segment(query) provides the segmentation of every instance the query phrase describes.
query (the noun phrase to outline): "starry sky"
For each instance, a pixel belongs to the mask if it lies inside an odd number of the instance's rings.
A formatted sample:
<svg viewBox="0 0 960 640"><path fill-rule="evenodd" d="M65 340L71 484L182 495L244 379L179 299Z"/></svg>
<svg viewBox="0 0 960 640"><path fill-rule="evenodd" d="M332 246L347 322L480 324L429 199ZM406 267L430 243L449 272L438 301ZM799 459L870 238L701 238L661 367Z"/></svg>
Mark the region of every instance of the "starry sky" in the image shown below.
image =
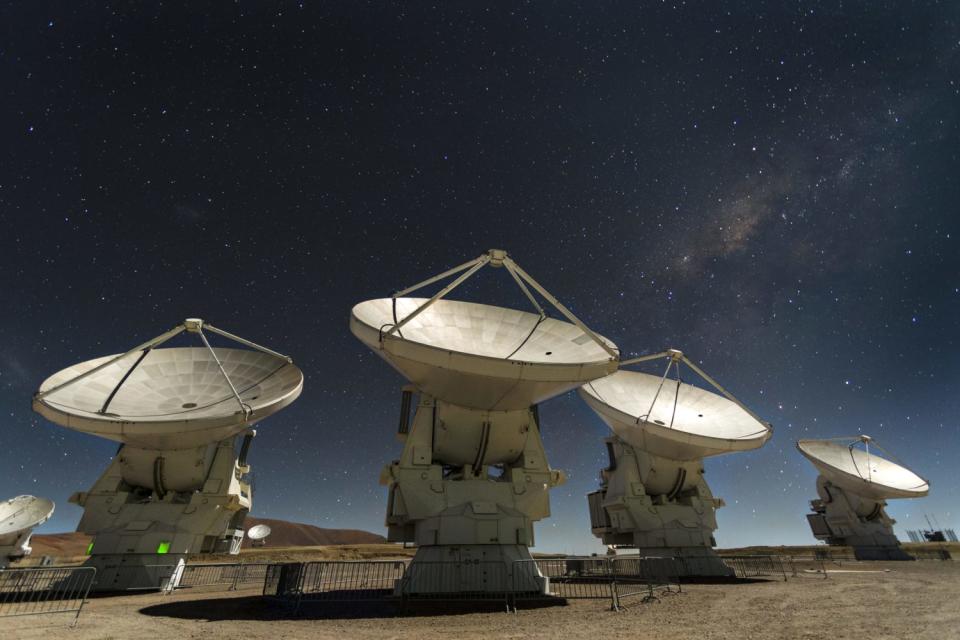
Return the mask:
<svg viewBox="0 0 960 640"><path fill-rule="evenodd" d="M495 247L503 248L590 326L633 355L680 347L776 429L773 439L760 450L707 460L707 479L728 505L719 511L719 545L814 543L803 515L815 493L815 469L793 449L795 439L868 433L933 484L929 498L890 503L901 539L932 513L942 525L960 528L960 337L960 4L949 2L585 2L425 3L219 2L110 3L6 1L0 11L0 355L0 497L32 492L57 501L56 515L41 531L72 531L81 513L66 498L92 485L116 450L114 443L52 425L30 411L30 395L46 376L75 362L125 350L193 315L294 357L307 379L299 401L261 424L253 450L255 515L384 533L385 490L377 484L380 468L400 453L394 437L402 379L348 331L349 310L356 302L386 295ZM552 492L553 516L536 526L539 551L587 552L602 548L591 536L585 494L596 488L608 429L573 392L540 406L545 443L552 466L566 470L570 481ZM453 297L527 309L528 305L504 272L486 269Z"/></svg>

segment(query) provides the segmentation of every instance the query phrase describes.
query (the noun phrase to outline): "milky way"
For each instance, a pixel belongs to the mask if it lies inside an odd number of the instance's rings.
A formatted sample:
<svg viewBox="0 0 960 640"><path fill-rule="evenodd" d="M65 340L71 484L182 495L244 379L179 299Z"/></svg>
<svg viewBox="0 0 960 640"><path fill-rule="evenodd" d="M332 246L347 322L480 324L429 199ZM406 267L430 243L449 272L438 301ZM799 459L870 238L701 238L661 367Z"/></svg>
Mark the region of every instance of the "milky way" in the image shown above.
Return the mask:
<svg viewBox="0 0 960 640"><path fill-rule="evenodd" d="M0 9L0 132L0 417L0 497L30 492L55 499L58 511L44 531L73 529L81 511L66 501L72 491L87 489L106 465L116 445L49 424L30 411L30 395L46 376L74 362L127 349L192 315L293 356L307 376L301 400L262 424L253 451L256 515L382 532L386 490L376 483L381 466L400 454L394 435L402 379L348 333L351 305L390 293L495 247L503 248L587 323L633 355L679 346L775 427L775 437L762 450L707 460L707 478L728 506L719 512L719 544L813 543L803 515L815 493L815 471L793 448L795 439L869 433L932 482L930 498L890 503L901 537L928 513L957 528L960 382L960 181L960 5L880 3L717 3L642 6L638 3L443 3L439 7L346 3L166 3L162 6L70 2L49 7L19 2ZM596 487L607 427L572 393L541 406L545 444L553 466L568 471L569 482L552 493L553 516L537 526L539 549L593 551L585 494ZM462 297L521 308L528 304L505 274L489 270L470 282Z"/></svg>

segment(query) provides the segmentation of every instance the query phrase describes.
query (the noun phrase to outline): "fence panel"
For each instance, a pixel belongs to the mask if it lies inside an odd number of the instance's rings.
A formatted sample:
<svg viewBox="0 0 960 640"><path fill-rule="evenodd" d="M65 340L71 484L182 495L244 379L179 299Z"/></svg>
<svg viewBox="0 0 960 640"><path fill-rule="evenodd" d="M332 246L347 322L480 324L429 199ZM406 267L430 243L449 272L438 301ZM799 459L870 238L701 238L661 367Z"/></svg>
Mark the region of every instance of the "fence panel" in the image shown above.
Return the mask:
<svg viewBox="0 0 960 640"><path fill-rule="evenodd" d="M511 567L512 579L511 595L514 602L514 610L518 601L543 600L555 598L570 599L587 599L610 600L612 610L616 607L613 591L613 578L609 559L600 557L569 557L515 561Z"/></svg>
<svg viewBox="0 0 960 640"><path fill-rule="evenodd" d="M787 572L782 561L778 556L762 555L742 555L740 556L721 556L721 560L728 566L734 569L737 578L763 577L775 575L780 575L786 582L787 578Z"/></svg>
<svg viewBox="0 0 960 640"><path fill-rule="evenodd" d="M304 567L304 563L283 563L279 564L273 564L268 567L264 583L263 596L272 596L283 599L299 598L301 589L301 577Z"/></svg>
<svg viewBox="0 0 960 640"><path fill-rule="evenodd" d="M854 552L835 550L828 548L818 548L813 551L814 558L826 562L831 562L839 565L842 562L851 562L858 561Z"/></svg>
<svg viewBox="0 0 960 640"><path fill-rule="evenodd" d="M268 563L223 563L221 564L188 564L184 566L176 588L188 588L212 586L224 586L231 590L235 590L242 585L263 584L267 573Z"/></svg>
<svg viewBox="0 0 960 640"><path fill-rule="evenodd" d="M406 564L402 561L316 561L318 562L274 564L265 567L263 595L279 598L293 604L296 609L305 601L325 603L364 602L382 602L390 600L403 577Z"/></svg>
<svg viewBox="0 0 960 640"><path fill-rule="evenodd" d="M821 557L813 555L787 555L785 556L780 556L781 561L792 577L798 577L803 572L812 572L817 574L821 574L824 579L829 578L825 565L825 560Z"/></svg>
<svg viewBox="0 0 960 640"><path fill-rule="evenodd" d="M678 562L673 558L633 558L568 557L520 560L508 565L501 561L429 562L381 561L326 561L302 563L273 564L263 568L263 593L300 605L304 601L333 602L397 602L402 606L419 601L479 601L502 602L508 610L518 602L529 600L572 599L608 600L612 609L619 609L619 599L639 595L646 601L658 599L659 595L681 592ZM205 581L198 577L187 580Z"/></svg>
<svg viewBox="0 0 960 640"><path fill-rule="evenodd" d="M33 568L9 569L0 570L0 617L49 614L58 613L75 613L71 626L76 624L85 601L96 576L96 569L92 567L35 567Z"/></svg>
<svg viewBox="0 0 960 640"><path fill-rule="evenodd" d="M612 562L614 581L614 597L616 606L620 609L622 600L629 597L642 596L641 602L649 602L659 600L658 595L672 595L682 593L680 578L682 566L674 557L616 557Z"/></svg>
<svg viewBox="0 0 960 640"><path fill-rule="evenodd" d="M953 559L948 549L929 549L927 550L909 550L908 552L918 560L932 560L949 561Z"/></svg>
<svg viewBox="0 0 960 640"><path fill-rule="evenodd" d="M404 573L405 565L404 561L322 561L305 563L299 575L299 591L301 599L335 601L370 601L383 600L391 596Z"/></svg>

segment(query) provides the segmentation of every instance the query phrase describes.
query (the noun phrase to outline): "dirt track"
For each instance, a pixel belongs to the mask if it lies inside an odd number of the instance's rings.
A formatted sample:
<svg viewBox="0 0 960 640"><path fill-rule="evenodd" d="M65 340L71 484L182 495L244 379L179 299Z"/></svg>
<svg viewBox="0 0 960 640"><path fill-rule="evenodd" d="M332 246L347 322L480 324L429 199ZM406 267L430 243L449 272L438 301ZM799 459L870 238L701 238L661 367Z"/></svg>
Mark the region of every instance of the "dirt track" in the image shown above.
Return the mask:
<svg viewBox="0 0 960 640"><path fill-rule="evenodd" d="M960 587L960 562L929 561L906 563L844 563L826 580L810 574L784 581L775 579L735 584L686 584L682 595L665 597L656 603L630 602L627 611L611 612L607 601L571 601L568 605L523 609L512 615L493 608L483 612L437 612L433 606L398 617L386 617L387 610L359 610L335 606L320 608L307 606L294 615L259 597L258 591L220 592L185 590L169 596L153 594L90 598L76 629L68 629L69 615L0 619L0 637L33 640L67 637L77 640L142 638L183 640L321 638L367 638L372 639L476 637L493 638L573 638L628 637L683 639L813 638L890 640L908 637L941 640L960 638L960 612L955 595Z"/></svg>

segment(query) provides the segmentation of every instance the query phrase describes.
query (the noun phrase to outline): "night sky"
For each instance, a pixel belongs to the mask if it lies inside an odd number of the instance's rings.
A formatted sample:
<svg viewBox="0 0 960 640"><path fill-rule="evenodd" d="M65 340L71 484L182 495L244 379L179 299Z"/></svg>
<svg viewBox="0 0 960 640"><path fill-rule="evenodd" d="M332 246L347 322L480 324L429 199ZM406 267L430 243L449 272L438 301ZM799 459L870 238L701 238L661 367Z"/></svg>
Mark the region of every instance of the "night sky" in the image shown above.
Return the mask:
<svg viewBox="0 0 960 640"><path fill-rule="evenodd" d="M348 332L349 308L365 299L385 296L494 247L503 248L582 319L632 355L680 347L776 429L772 441L758 451L707 460L707 479L729 506L719 511L718 544L813 544L804 516L815 493L815 470L794 448L795 439L868 433L932 483L929 498L890 502L900 538L933 513L943 526L960 528L960 158L960 4L887 2L503 3L218 2L107 4L65 0L57 3L6 2L0 13L0 362L0 498L29 492L56 500L57 514L41 531L73 530L81 512L66 499L95 482L117 444L50 424L31 411L30 396L45 377L75 362L128 349L193 315L294 357L307 379L298 402L260 425L252 454L255 515L384 533L386 490L377 483L380 468L400 453L395 433L402 378ZM536 525L539 551L601 550L591 535L585 494L596 488L608 429L573 392L541 405L544 439L552 466L568 471L569 483L552 492L553 517ZM485 269L453 297L529 308L504 270Z"/></svg>

